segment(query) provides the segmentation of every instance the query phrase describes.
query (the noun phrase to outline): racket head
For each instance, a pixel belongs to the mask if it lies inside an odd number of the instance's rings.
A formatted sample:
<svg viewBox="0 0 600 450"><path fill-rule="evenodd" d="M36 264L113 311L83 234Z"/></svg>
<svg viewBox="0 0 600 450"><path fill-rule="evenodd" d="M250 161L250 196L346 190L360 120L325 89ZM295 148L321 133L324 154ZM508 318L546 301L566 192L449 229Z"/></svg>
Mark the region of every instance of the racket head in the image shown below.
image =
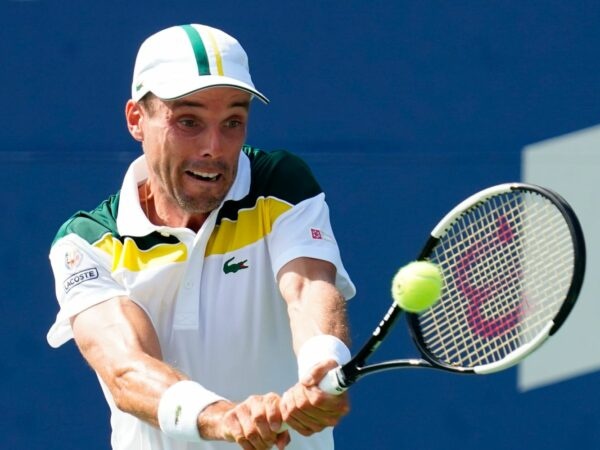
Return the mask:
<svg viewBox="0 0 600 450"><path fill-rule="evenodd" d="M453 371L483 374L499 371L516 364L538 347L561 327L575 304L583 282L585 270L585 244L581 226L573 210L563 198L549 189L523 183L510 183L491 187L473 195L458 205L443 218L433 230L419 257L439 265L444 279L444 287L440 301L430 308L417 314L408 313L407 317L412 336L424 359L436 367Z"/></svg>

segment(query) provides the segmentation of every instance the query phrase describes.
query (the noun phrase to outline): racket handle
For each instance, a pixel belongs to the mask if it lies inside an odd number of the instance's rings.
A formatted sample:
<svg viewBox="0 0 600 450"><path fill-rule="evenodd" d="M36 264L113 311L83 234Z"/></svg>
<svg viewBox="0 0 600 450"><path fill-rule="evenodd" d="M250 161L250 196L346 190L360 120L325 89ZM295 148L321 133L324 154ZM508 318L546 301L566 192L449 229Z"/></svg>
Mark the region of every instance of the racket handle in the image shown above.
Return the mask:
<svg viewBox="0 0 600 450"><path fill-rule="evenodd" d="M343 379L343 375L340 366L329 371L320 382L318 386L321 390L327 393L335 395L339 395L346 391L348 388L347 386L343 386L341 380Z"/></svg>

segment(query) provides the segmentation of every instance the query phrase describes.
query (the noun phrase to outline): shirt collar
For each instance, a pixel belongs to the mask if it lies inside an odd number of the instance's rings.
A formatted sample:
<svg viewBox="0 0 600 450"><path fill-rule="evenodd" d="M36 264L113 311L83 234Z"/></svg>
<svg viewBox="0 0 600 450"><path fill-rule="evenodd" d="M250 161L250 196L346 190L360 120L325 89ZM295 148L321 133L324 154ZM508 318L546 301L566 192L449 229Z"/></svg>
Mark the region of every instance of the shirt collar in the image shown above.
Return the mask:
<svg viewBox="0 0 600 450"><path fill-rule="evenodd" d="M155 231L162 232L168 231L172 232L174 228L162 226L156 226L149 221L141 206L139 197L138 186L148 178L148 170L145 155L142 155L132 162L128 169L124 178L120 193L120 199L117 214L117 227L121 236L145 236ZM249 193L250 185L250 160L244 152L240 152L237 175L232 186L218 209L228 200L240 200Z"/></svg>

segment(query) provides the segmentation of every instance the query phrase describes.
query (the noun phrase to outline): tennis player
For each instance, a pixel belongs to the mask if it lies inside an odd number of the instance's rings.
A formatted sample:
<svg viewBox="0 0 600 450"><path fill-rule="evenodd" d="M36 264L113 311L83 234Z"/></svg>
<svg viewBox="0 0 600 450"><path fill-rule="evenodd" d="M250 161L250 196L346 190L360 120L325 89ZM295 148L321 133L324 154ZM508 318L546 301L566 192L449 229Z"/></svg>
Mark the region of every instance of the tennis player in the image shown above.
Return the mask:
<svg viewBox="0 0 600 450"><path fill-rule="evenodd" d="M78 212L60 228L49 253L60 310L47 336L51 346L57 347L73 338L84 357L95 371L111 411L112 448L117 450L276 449L333 449L332 429L349 410L348 397L325 394L317 386L326 371L350 359L345 301L356 293L344 267L332 230L324 194L304 161L285 151L267 152L245 145L251 99L269 102L251 81L246 53L236 39L217 29L195 24L168 28L148 38L139 49L134 69L132 96L125 109L128 130L141 145L144 154L131 163L119 191L90 212Z"/></svg>

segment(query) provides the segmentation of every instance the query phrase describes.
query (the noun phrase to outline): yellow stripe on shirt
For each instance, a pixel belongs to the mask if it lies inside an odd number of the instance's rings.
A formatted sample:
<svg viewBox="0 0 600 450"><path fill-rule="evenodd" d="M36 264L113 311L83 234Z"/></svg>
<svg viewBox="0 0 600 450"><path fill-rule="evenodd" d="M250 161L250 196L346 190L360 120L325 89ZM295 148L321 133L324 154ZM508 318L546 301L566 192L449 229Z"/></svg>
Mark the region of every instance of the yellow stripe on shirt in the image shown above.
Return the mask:
<svg viewBox="0 0 600 450"><path fill-rule="evenodd" d="M102 239L94 244L95 247L105 252L112 257L113 262L112 269L113 272L120 269L125 269L130 271L137 272L150 268L186 261L188 254L186 246L182 243L168 244L158 244L147 250L141 250L132 238L126 237L123 243L110 234L105 234Z"/></svg>
<svg viewBox="0 0 600 450"><path fill-rule="evenodd" d="M224 219L218 227L216 227L207 244L205 256L217 254L223 254L234 251L258 241L262 239L271 233L272 226L276 219L292 207L290 204L278 199L270 197L268 198L260 197L253 208L249 209L239 210L237 221L232 221Z"/></svg>

